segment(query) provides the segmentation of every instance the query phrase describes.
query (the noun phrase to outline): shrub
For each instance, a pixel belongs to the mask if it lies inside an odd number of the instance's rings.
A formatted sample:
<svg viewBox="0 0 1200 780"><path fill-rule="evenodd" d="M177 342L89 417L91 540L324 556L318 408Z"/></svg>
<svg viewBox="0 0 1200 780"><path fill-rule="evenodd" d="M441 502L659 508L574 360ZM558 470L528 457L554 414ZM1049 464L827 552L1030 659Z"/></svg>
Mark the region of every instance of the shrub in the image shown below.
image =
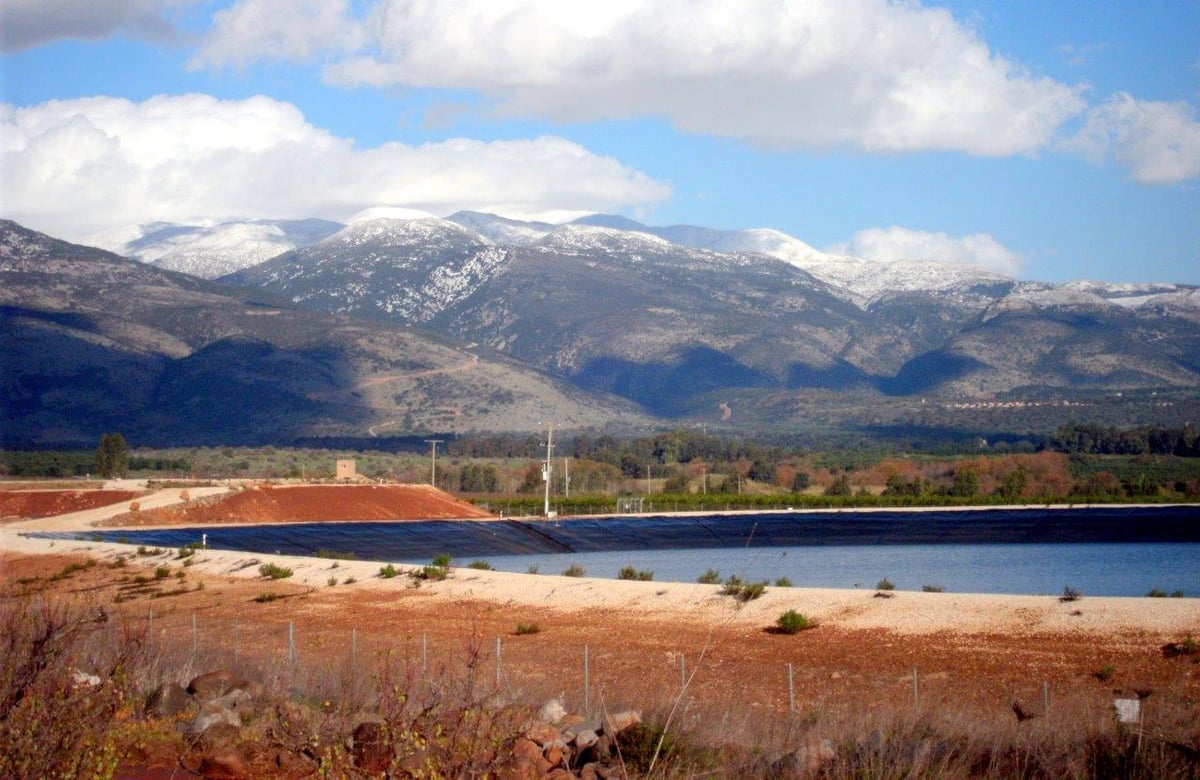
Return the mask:
<svg viewBox="0 0 1200 780"><path fill-rule="evenodd" d="M720 575L718 571L710 568L703 574L698 577L697 582L701 584L720 584Z"/></svg>
<svg viewBox="0 0 1200 780"><path fill-rule="evenodd" d="M328 578L327 583L330 587L336 586L338 583L338 579L335 575Z"/></svg>
<svg viewBox="0 0 1200 780"><path fill-rule="evenodd" d="M1096 671L1092 674L1098 680L1102 682L1109 682L1115 674L1116 670L1112 665L1107 665Z"/></svg>
<svg viewBox="0 0 1200 780"><path fill-rule="evenodd" d="M886 577L877 582L876 589L880 591L891 591L895 589L895 585Z"/></svg>
<svg viewBox="0 0 1200 780"><path fill-rule="evenodd" d="M413 572L411 575L415 581L427 580L428 581L438 581L445 580L449 575L449 566L451 559L449 553L437 554L432 560L432 563L424 566L418 571Z"/></svg>
<svg viewBox="0 0 1200 780"><path fill-rule="evenodd" d="M289 568L279 566L272 563L267 563L260 566L259 571L260 575L272 579L281 579L293 576L293 570Z"/></svg>
<svg viewBox="0 0 1200 780"><path fill-rule="evenodd" d="M653 572L646 570L637 570L632 566L625 566L620 569L618 573L618 579L625 580L650 581L653 579Z"/></svg>
<svg viewBox="0 0 1200 780"><path fill-rule="evenodd" d="M775 587L793 587L793 583L789 578L785 577L780 577L775 580Z"/></svg>
<svg viewBox="0 0 1200 780"><path fill-rule="evenodd" d="M351 551L346 552L334 551L321 548L314 553L314 557L325 559L344 560L354 560L356 557L355 553Z"/></svg>
<svg viewBox="0 0 1200 780"><path fill-rule="evenodd" d="M344 584L353 584L357 581L355 577L351 576L349 577L348 577L344 580Z"/></svg>
<svg viewBox="0 0 1200 780"><path fill-rule="evenodd" d="M1167 593L1159 588L1154 588L1147 592L1146 597L1155 598L1163 598L1167 597Z"/></svg>
<svg viewBox="0 0 1200 780"><path fill-rule="evenodd" d="M272 593L261 593L252 600L258 603L267 603L272 602L282 597L278 594Z"/></svg>
<svg viewBox="0 0 1200 780"><path fill-rule="evenodd" d="M518 623L515 630L516 635L530 635L539 633L541 629L537 623Z"/></svg>
<svg viewBox="0 0 1200 780"><path fill-rule="evenodd" d="M1065 585L1062 596L1058 599L1062 602L1071 602L1079 600L1083 596L1082 591Z"/></svg>
<svg viewBox="0 0 1200 780"><path fill-rule="evenodd" d="M176 558L179 559L187 559L191 557L195 554L196 550L195 548L189 545L190 546L181 547L178 551Z"/></svg>
<svg viewBox="0 0 1200 780"><path fill-rule="evenodd" d="M132 512L136 512L140 510L140 503L137 501L132 501L129 506L129 510Z"/></svg>
<svg viewBox="0 0 1200 780"><path fill-rule="evenodd" d="M154 575L156 579L163 579L167 578L170 574L170 569L167 567L157 567L154 571Z"/></svg>
<svg viewBox="0 0 1200 780"><path fill-rule="evenodd" d="M528 566L526 574L535 575L539 573L539 566L535 564Z"/></svg>
<svg viewBox="0 0 1200 780"><path fill-rule="evenodd" d="M766 582L759 582L755 583L748 583L744 585L741 591L737 596L740 601L747 602L761 597L766 591Z"/></svg>
<svg viewBox="0 0 1200 780"><path fill-rule="evenodd" d="M390 579L396 577L399 573L399 572L394 565L389 563L385 566L381 567L379 571L379 577L385 579Z"/></svg>
<svg viewBox="0 0 1200 780"><path fill-rule="evenodd" d="M939 593L944 592L944 587L939 584L924 584L921 591L929 593Z"/></svg>
<svg viewBox="0 0 1200 780"><path fill-rule="evenodd" d="M488 571L493 571L494 569L490 563L485 560L476 560L468 564L467 568Z"/></svg>
<svg viewBox="0 0 1200 780"><path fill-rule="evenodd" d="M573 563L565 569L562 573L563 576L572 577L582 577L586 575L586 571L583 566Z"/></svg>
<svg viewBox="0 0 1200 780"><path fill-rule="evenodd" d="M776 627L779 632L790 635L815 626L815 622L811 621L804 615L794 610L787 610L776 619Z"/></svg>

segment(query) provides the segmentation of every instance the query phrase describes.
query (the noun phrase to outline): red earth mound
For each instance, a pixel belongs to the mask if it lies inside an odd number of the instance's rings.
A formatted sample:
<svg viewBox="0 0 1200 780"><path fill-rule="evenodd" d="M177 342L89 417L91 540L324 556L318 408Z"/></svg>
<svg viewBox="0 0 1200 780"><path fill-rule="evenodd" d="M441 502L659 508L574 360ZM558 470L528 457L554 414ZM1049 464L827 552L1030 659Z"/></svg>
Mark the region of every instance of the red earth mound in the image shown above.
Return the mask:
<svg viewBox="0 0 1200 780"><path fill-rule="evenodd" d="M144 495L141 491L111 490L0 490L0 518L37 518L48 517L127 502Z"/></svg>
<svg viewBox="0 0 1200 780"><path fill-rule="evenodd" d="M209 523L278 523L328 521L395 521L440 519L487 518L488 513L432 487L416 485L358 485L336 486L319 485L282 487L264 486L254 487L227 494L214 501L198 501L187 504L127 514L113 520L112 525L204 524Z"/></svg>

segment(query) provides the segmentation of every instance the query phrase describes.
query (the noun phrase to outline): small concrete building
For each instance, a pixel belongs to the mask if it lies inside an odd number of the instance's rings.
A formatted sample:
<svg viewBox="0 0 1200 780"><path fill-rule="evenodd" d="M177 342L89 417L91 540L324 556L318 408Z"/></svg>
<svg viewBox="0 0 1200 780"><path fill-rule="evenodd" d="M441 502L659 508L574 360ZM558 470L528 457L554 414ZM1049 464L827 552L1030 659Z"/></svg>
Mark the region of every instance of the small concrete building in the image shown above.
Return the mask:
<svg viewBox="0 0 1200 780"><path fill-rule="evenodd" d="M353 459L340 459L336 461L335 470L335 478L339 480L344 479L352 480L356 478L356 461Z"/></svg>

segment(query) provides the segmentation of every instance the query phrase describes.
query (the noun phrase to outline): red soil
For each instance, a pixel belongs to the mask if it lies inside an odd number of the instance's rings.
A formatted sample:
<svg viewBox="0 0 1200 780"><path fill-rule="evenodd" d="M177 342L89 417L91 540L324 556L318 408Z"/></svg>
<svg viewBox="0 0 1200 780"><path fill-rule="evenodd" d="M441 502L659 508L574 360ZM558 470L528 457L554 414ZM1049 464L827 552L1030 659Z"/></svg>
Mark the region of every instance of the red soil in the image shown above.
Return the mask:
<svg viewBox="0 0 1200 780"><path fill-rule="evenodd" d="M116 490L0 490L0 518L37 518L48 517L128 502L144 494L140 491Z"/></svg>
<svg viewBox="0 0 1200 780"><path fill-rule="evenodd" d="M488 513L432 487L416 485L361 485L329 486L321 485L277 487L263 485L223 495L214 501L199 500L186 504L122 515L105 525L153 525L231 523L281 523L327 521L402 521L440 519L488 518Z"/></svg>

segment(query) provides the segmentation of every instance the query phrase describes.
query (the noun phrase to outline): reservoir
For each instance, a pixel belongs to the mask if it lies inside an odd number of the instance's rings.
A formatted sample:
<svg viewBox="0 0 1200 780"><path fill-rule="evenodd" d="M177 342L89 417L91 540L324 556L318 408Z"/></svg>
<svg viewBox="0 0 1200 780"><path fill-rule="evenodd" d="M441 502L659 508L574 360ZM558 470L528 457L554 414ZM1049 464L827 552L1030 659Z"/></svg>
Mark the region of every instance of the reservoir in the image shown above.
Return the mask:
<svg viewBox="0 0 1200 780"><path fill-rule="evenodd" d="M385 563L426 563L438 553L449 553L459 567L480 559L503 571L559 574L574 563L590 576L615 578L622 566L653 573L654 580L691 582L710 569L750 581L786 579L797 587L872 588L885 577L902 591L936 587L952 592L1059 594L1068 586L1089 595L1142 596L1152 589L1200 597L1200 509L1194 506L1116 507L939 510L791 511L761 513L469 521L339 522L146 530L116 529L86 533L88 538L175 549L199 541L203 532L211 548L270 554L311 555L324 551ZM76 537L79 533L45 533L38 536Z"/></svg>

